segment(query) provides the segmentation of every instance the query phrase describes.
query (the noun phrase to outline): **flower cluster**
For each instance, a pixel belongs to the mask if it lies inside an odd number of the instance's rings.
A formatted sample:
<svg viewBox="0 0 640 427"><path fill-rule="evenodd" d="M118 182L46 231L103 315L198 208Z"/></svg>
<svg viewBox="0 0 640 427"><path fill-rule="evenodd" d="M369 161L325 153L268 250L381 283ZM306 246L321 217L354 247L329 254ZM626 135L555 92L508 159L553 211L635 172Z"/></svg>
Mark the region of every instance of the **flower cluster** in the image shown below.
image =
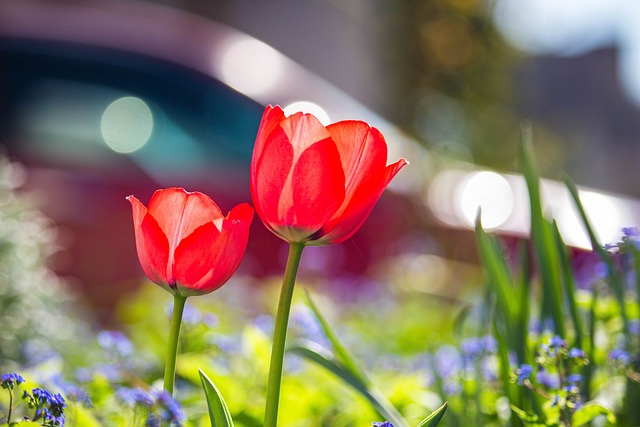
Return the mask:
<svg viewBox="0 0 640 427"><path fill-rule="evenodd" d="M64 409L66 406L65 400L60 393L54 394L45 389L37 388L33 388L31 394L25 390L22 399L26 401L29 408L36 410L31 421L36 421L41 420L43 426L52 427L63 427L65 422Z"/></svg>
<svg viewBox="0 0 640 427"><path fill-rule="evenodd" d="M186 417L181 406L170 394L165 391L153 390L148 391L140 388L121 387L116 393L117 397L122 403L135 410L142 410L145 414L145 425L150 427L159 426L163 422L167 422L173 425L182 426Z"/></svg>
<svg viewBox="0 0 640 427"><path fill-rule="evenodd" d="M24 378L20 374L14 373L4 373L0 378L0 384L3 389L14 390L16 386L25 382Z"/></svg>
<svg viewBox="0 0 640 427"><path fill-rule="evenodd" d="M372 427L394 427L394 425L388 421L383 421L385 422L374 422L372 423Z"/></svg>
<svg viewBox="0 0 640 427"><path fill-rule="evenodd" d="M434 382L440 386L444 395L451 396L461 394L464 390L464 382L469 379L481 379L486 384L494 382L497 378L497 366L496 358L497 344L494 338L490 336L482 336L478 337L470 337L460 342L460 348L450 345L444 345L437 349L433 356L433 364Z"/></svg>
<svg viewBox="0 0 640 427"><path fill-rule="evenodd" d="M557 408L564 417L571 417L573 412L581 406L582 402L581 390L582 376L578 371L590 362L582 349L575 347L570 347L562 337L552 336L548 341L541 344L538 349L538 354L535 359L536 367L529 364L522 364L515 370L513 378L516 384L529 388L549 401L551 408ZM531 377L535 371L535 378Z"/></svg>

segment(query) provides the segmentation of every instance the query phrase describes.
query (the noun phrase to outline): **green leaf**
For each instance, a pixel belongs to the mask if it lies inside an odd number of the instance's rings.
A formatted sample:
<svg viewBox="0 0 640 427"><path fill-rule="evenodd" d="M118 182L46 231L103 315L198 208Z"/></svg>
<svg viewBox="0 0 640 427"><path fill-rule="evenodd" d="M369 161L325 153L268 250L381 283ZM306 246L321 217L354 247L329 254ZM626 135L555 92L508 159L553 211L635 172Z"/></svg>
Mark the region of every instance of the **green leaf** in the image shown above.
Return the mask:
<svg viewBox="0 0 640 427"><path fill-rule="evenodd" d="M625 330L628 330L628 316L626 310L624 290L623 280L617 271L611 254L602 246L596 235L582 203L580 198L578 189L575 184L565 175L564 181L573 199L579 214L582 220L590 239L593 251L597 253L601 259L607 266L607 275L610 283L620 307L621 315L625 326Z"/></svg>
<svg viewBox="0 0 640 427"><path fill-rule="evenodd" d="M436 427L444 415L448 406L448 402L445 402L443 405L432 413L420 423L417 427Z"/></svg>
<svg viewBox="0 0 640 427"><path fill-rule="evenodd" d="M207 401L210 419L211 423L211 427L233 427L233 422L226 404L222 396L214 384L206 375L202 370L199 370L200 377Z"/></svg>
<svg viewBox="0 0 640 427"><path fill-rule="evenodd" d="M551 223L544 217L540 186L540 179L533 161L532 144L532 130L530 124L523 124L520 151L520 162L529 193L531 226L531 236L534 246L543 289L543 310L548 311L554 322L555 332L559 335L565 337L564 315L562 307L562 286L560 280L560 264Z"/></svg>
<svg viewBox="0 0 640 427"><path fill-rule="evenodd" d="M489 284L496 296L496 301L499 310L502 314L507 324L512 325L516 324L515 318L518 308L513 305L519 300L515 298L513 285L501 250L499 246L492 236L487 235L482 226L480 212L478 212L475 225L476 239L481 261L488 278Z"/></svg>
<svg viewBox="0 0 640 427"><path fill-rule="evenodd" d="M592 403L588 403L576 410L573 416L572 423L573 427L578 427L584 425L588 423L598 416L606 416L608 423L612 424L616 422L616 418L611 410L601 405Z"/></svg>
<svg viewBox="0 0 640 427"><path fill-rule="evenodd" d="M387 400L385 396L371 385L364 381L360 377L339 361L332 358L331 354L325 348L313 343L306 343L302 345L295 346L288 348L288 352L295 354L315 363L331 372L362 395L380 415L396 426L401 427L407 427L408 423L391 403Z"/></svg>
<svg viewBox="0 0 640 427"><path fill-rule="evenodd" d="M320 325L325 335L331 344L333 349L333 356L347 369L362 382L366 384L371 383L348 350L344 347L331 327L319 310L313 301L309 292L305 288L305 292L307 303Z"/></svg>
<svg viewBox="0 0 640 427"><path fill-rule="evenodd" d="M577 303L575 298L576 294L576 288L574 279L572 273L572 268L570 264L570 258L556 222L554 220L554 232L563 274L564 293L568 305L575 331L575 342L574 347L583 348L583 342L584 334L583 321L578 311Z"/></svg>

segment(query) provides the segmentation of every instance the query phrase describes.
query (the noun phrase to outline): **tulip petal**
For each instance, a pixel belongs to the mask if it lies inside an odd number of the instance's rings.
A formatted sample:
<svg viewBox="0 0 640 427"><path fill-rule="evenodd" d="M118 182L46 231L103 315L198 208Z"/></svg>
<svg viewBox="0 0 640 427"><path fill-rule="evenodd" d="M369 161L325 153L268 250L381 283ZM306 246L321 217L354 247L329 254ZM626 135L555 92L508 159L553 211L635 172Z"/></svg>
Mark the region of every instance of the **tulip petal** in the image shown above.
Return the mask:
<svg viewBox="0 0 640 427"><path fill-rule="evenodd" d="M199 227L192 233L180 242L175 251L175 280L181 294L188 294L192 291L196 284L206 280L211 273L212 269L216 267L215 262L219 254L213 249L219 242L221 233L212 221Z"/></svg>
<svg viewBox="0 0 640 427"><path fill-rule="evenodd" d="M193 233L182 240L176 249L175 257L176 261L176 281L183 295L194 295L208 293L221 287L236 271L244 254L248 240L250 226L253 215L253 209L246 203L235 207L223 221L221 231L212 223L205 224L197 228Z"/></svg>
<svg viewBox="0 0 640 427"><path fill-rule="evenodd" d="M169 244L167 239L157 222L147 211L147 209L138 199L133 196L129 196L128 199L132 206L134 227L137 253L143 270L149 279L155 283L166 287L168 283L166 276L167 265L169 256Z"/></svg>
<svg viewBox="0 0 640 427"><path fill-rule="evenodd" d="M265 108L257 134L253 152L253 160L258 159L261 155L269 135L285 118L283 110L278 106L273 106L269 105Z"/></svg>
<svg viewBox="0 0 640 427"><path fill-rule="evenodd" d="M250 227L254 212L247 203L236 206L224 221L217 252L219 255L216 261L216 266L208 280L210 284L206 286L215 285L215 290L228 281L238 268L240 264L248 243ZM204 284L195 284L200 289Z"/></svg>
<svg viewBox="0 0 640 427"><path fill-rule="evenodd" d="M284 131L293 147L294 153L295 160L308 148L317 142L330 138L332 136L314 115L298 112L284 119L280 125Z"/></svg>
<svg viewBox="0 0 640 427"><path fill-rule="evenodd" d="M260 158L256 161L252 173L251 189L253 202L259 215L265 224L271 231L276 232L274 228L282 225L278 208L283 190L291 169L293 161L293 148L283 129L278 127L272 132Z"/></svg>
<svg viewBox="0 0 640 427"><path fill-rule="evenodd" d="M286 186L283 191L283 197L280 204L280 214L286 224L294 225L299 230L304 230L306 238L320 229L339 208L344 200L345 194L344 183L345 178L338 150L332 140L326 139L315 143L302 153L294 168L291 186ZM292 200L292 205L282 204L283 200ZM291 191L290 196L285 193Z"/></svg>
<svg viewBox="0 0 640 427"><path fill-rule="evenodd" d="M340 153L342 164L345 174L346 200L350 198L354 191L362 186L364 182L369 180L373 177L377 178L383 175L387 159L387 146L383 136L378 130L361 121L342 121L328 126L327 128Z"/></svg>
<svg viewBox="0 0 640 427"><path fill-rule="evenodd" d="M197 228L204 224L224 217L218 206L207 196L198 192L188 192L181 188L169 188L162 190L157 190L151 198L148 205L148 211L154 217L169 240L170 250L173 251L183 238L189 235Z"/></svg>
<svg viewBox="0 0 640 427"><path fill-rule="evenodd" d="M337 244L346 240L356 233L365 221L369 215L385 189L389 183L398 172L403 167L407 164L406 160L402 159L393 164L385 167L380 179L366 181L366 185L363 185L355 190L347 204L341 208L340 215L336 215L316 234L316 238L309 245L318 245Z"/></svg>

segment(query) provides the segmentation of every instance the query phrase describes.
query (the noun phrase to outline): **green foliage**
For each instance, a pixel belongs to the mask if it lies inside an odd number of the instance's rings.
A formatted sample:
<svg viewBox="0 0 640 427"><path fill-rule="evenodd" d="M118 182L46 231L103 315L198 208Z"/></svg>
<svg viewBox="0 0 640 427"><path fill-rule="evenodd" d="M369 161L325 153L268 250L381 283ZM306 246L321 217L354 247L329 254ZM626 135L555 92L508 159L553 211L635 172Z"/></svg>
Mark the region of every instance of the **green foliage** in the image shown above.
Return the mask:
<svg viewBox="0 0 640 427"><path fill-rule="evenodd" d="M520 148L531 202L532 240L519 242L515 251L496 236L485 232L479 219L474 230L482 269L468 268L473 273L463 276L459 265L442 264L460 284L450 294L436 295L412 284L429 279L406 266L427 262L423 254L402 254L370 273L385 280L350 297L359 304L345 303L343 295L330 293L321 281L307 283L315 298L297 298L293 305L279 419L282 425L348 427L370 424L374 420L385 419L397 426L519 426L638 425L640 337L636 329L640 318L640 234L626 230L619 243L605 247L592 236L595 252L607 270L590 288L578 283L571 257L552 218L543 215L538 178L526 129ZM185 414L184 427L219 426L258 427L262 425L273 321L270 311L278 290L279 278L258 282L249 278L236 278L210 297L192 298L185 308L177 367L176 396ZM59 356L22 371L51 388L63 373L60 389L67 399L68 426L140 426L167 407L126 399L127 391L153 396L159 390L170 319L170 299L162 289L146 284L123 300L116 316L129 341L114 336L110 344L75 334L76 344L61 348ZM551 386L537 375L542 371L555 375L566 388ZM14 273L1 261L12 254L0 251L0 274ZM549 339L560 334L564 344L550 352ZM29 281L42 288L39 272L32 268ZM531 364L532 376L525 379L520 368L523 363ZM80 386L90 398L90 405L69 385ZM578 373L581 380L572 385L565 379ZM0 416L7 412L6 401L0 397ZM580 203L577 191L572 189L576 203ZM585 228L591 228L584 213ZM0 299L0 305L13 303Z"/></svg>
<svg viewBox="0 0 640 427"><path fill-rule="evenodd" d="M18 192L24 170L0 156L0 322L2 329L0 336L0 369L7 372L15 370L18 366L53 353L76 343L78 338L86 333L86 323L79 321L77 305L64 282L47 267L48 258L56 250L54 226L36 207L35 201L30 195Z"/></svg>
<svg viewBox="0 0 640 427"><path fill-rule="evenodd" d="M211 427L233 427L233 422L230 413L222 396L214 384L206 375L202 370L199 370L200 377L202 382L203 389L205 393L211 423Z"/></svg>

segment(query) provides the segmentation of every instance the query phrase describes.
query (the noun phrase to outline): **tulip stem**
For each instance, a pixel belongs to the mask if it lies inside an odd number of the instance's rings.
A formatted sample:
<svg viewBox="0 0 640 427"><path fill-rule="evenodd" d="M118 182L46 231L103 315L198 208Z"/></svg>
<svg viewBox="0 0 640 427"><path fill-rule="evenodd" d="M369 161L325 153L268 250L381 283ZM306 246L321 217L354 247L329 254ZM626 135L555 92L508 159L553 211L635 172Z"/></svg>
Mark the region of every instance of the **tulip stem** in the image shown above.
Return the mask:
<svg viewBox="0 0 640 427"><path fill-rule="evenodd" d="M288 258L283 280L279 302L276 317L267 389L265 417L264 427L276 427L277 423L280 391L282 376L286 337L289 317L293 293L298 269L303 249L305 244L298 242L290 242Z"/></svg>
<svg viewBox="0 0 640 427"><path fill-rule="evenodd" d="M175 379L176 365L180 328L184 309L187 297L176 293L174 296L174 303L169 335L165 364L164 379L164 390L173 396Z"/></svg>

